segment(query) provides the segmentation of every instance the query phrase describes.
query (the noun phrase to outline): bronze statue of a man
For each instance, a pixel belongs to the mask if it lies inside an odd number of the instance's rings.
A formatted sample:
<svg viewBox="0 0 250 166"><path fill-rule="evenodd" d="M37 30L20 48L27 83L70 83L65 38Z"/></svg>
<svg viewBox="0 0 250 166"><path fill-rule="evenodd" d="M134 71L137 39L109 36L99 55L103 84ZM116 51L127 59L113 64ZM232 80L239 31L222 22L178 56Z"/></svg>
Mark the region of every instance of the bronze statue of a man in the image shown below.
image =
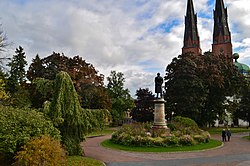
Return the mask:
<svg viewBox="0 0 250 166"><path fill-rule="evenodd" d="M160 92L160 98L162 98L162 89L163 79L160 75L160 73L157 73L157 77L155 77L155 92L157 95L158 96L156 97L157 99Z"/></svg>

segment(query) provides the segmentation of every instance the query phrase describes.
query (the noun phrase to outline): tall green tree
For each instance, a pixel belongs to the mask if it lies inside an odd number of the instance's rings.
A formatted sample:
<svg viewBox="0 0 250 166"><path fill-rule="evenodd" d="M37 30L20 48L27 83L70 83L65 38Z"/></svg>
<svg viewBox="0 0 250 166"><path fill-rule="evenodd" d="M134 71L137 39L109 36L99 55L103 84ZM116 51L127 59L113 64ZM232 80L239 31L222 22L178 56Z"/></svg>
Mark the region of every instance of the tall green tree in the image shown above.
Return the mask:
<svg viewBox="0 0 250 166"><path fill-rule="evenodd" d="M153 102L155 98L153 94L148 88L144 89L141 88L137 90L136 93L137 98L135 102L136 103L134 109L133 107L130 114L132 117L132 119L138 122L152 122L154 119L154 104Z"/></svg>
<svg viewBox="0 0 250 166"><path fill-rule="evenodd" d="M56 77L55 82L53 99L51 103L47 103L46 108L45 106L45 111L49 116L53 122L56 127L60 130L62 137L63 144L65 145L66 149L70 155L82 155L82 149L79 144L84 140L84 133L85 129L84 126L88 124L87 117L83 117L82 110L78 98L77 94L72 81L69 75L65 72L59 72Z"/></svg>
<svg viewBox="0 0 250 166"><path fill-rule="evenodd" d="M225 103L226 99L226 96L232 96L238 93L240 88L240 84L243 78L231 61L226 61L221 54L221 56L214 56L211 52L207 52L202 55L185 54L173 59L172 63L167 66L165 80L166 78L166 94L167 108L168 114L175 113L175 115L185 116L191 118L197 122L201 126L205 126L208 124L212 124L216 120L218 115L222 118L224 116L226 107Z"/></svg>
<svg viewBox="0 0 250 166"><path fill-rule="evenodd" d="M10 68L10 72L9 73L10 75L8 79L8 90L12 93L17 91L20 85L22 85L25 81L26 74L25 71L25 67L27 64L26 58L24 50L20 45L16 50L15 53L17 54L14 54L11 60L12 61L7 64Z"/></svg>
<svg viewBox="0 0 250 166"><path fill-rule="evenodd" d="M249 106L250 100L250 83L248 79L247 82L247 83L245 87L244 88L241 98L239 105L239 108L234 113L234 115L238 118L239 118L248 122L248 126L250 127L250 104Z"/></svg>
<svg viewBox="0 0 250 166"><path fill-rule="evenodd" d="M44 74L45 66L44 68L43 63L41 59L38 54L37 54L35 58L33 60L32 58L32 63L31 63L27 72L27 78L31 81L37 78L44 78Z"/></svg>
<svg viewBox="0 0 250 166"><path fill-rule="evenodd" d="M179 58L174 58L172 62L167 66L166 73L166 85L165 83L166 93L165 98L167 102L166 106L167 110L167 115L172 115L172 111L177 115L193 118L195 121L199 120L197 116L202 107L202 105L205 101L206 97L203 81L201 78L200 67L198 67L199 62L200 64L201 56L194 56L191 54L185 54L178 57Z"/></svg>
<svg viewBox="0 0 250 166"><path fill-rule="evenodd" d="M111 113L113 120L113 124L116 125L120 122L119 121L123 120L125 116L125 112L129 110L134 107L134 102L130 94L128 89L124 87L125 78L124 77L123 73L114 71L111 71L111 73L109 77L107 77L108 82L107 86L108 94L110 95L112 103L112 109Z"/></svg>

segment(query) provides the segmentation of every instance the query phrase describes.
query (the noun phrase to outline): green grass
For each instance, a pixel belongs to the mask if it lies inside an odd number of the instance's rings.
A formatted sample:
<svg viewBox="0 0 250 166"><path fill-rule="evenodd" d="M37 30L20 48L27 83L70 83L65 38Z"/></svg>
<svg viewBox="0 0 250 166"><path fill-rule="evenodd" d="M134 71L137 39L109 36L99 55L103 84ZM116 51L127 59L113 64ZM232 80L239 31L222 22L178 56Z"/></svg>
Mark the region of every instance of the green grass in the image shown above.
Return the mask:
<svg viewBox="0 0 250 166"><path fill-rule="evenodd" d="M196 145L192 146L173 147L145 147L127 146L121 145L113 143L111 140L106 140L101 143L101 145L104 147L110 148L118 150L128 151L141 152L172 152L189 151L193 151L209 149L217 147L223 144L221 143L223 142L216 140L210 140L209 143Z"/></svg>
<svg viewBox="0 0 250 166"><path fill-rule="evenodd" d="M207 131L211 134L221 134L221 131L224 129L226 129L226 127L212 127L214 128L210 128L204 129ZM231 132L234 133L246 132L250 132L250 127L249 129L245 128L238 127L237 127L230 128Z"/></svg>
<svg viewBox="0 0 250 166"><path fill-rule="evenodd" d="M250 140L250 136L245 136L242 138Z"/></svg>
<svg viewBox="0 0 250 166"><path fill-rule="evenodd" d="M87 157L79 156L68 156L67 166L104 166L104 164L100 161ZM3 161L0 155L0 166L11 166L11 160L10 162L6 162L4 159Z"/></svg>
<svg viewBox="0 0 250 166"><path fill-rule="evenodd" d="M104 164L100 161L87 157L79 156L69 156L68 158L68 162L67 166L104 166Z"/></svg>
<svg viewBox="0 0 250 166"><path fill-rule="evenodd" d="M87 135L87 137L92 137L104 135L108 135L113 133L116 129L114 128L104 128L103 130L95 131Z"/></svg>

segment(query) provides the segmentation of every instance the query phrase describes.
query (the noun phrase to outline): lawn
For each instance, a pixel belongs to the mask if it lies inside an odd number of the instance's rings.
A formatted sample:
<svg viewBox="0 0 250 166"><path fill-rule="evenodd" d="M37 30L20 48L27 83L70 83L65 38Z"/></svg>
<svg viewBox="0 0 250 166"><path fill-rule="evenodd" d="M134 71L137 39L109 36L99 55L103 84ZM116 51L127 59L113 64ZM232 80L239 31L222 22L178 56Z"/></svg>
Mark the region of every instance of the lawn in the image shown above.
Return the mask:
<svg viewBox="0 0 250 166"><path fill-rule="evenodd" d="M127 151L142 152L173 152L190 151L195 151L209 149L217 147L222 145L222 142L217 140L212 140L212 139L208 142L210 143L206 143L192 146L171 147L144 147L128 146L116 144L110 141L111 140L106 140L101 143L102 146L105 147L114 149L119 150Z"/></svg>
<svg viewBox="0 0 250 166"><path fill-rule="evenodd" d="M99 136L112 134L115 130L116 132L116 128L107 128L109 127L102 129L104 130L95 131L87 135L86 137L94 137Z"/></svg>
<svg viewBox="0 0 250 166"><path fill-rule="evenodd" d="M77 156L69 156L68 158L68 162L67 166L104 166L104 164L100 161L87 157Z"/></svg>
<svg viewBox="0 0 250 166"><path fill-rule="evenodd" d="M68 156L68 159L67 166L104 166L104 165L101 161L93 159L88 157L78 156ZM11 162L10 161L8 162L1 159L1 155L0 157L0 166L11 166Z"/></svg>
<svg viewBox="0 0 250 166"><path fill-rule="evenodd" d="M210 128L204 129L207 131L211 134L221 134L221 131L224 129L226 129L226 127L212 127L214 128ZM232 133L248 132L250 132L250 128L246 129L248 128L237 127L228 128L231 130Z"/></svg>

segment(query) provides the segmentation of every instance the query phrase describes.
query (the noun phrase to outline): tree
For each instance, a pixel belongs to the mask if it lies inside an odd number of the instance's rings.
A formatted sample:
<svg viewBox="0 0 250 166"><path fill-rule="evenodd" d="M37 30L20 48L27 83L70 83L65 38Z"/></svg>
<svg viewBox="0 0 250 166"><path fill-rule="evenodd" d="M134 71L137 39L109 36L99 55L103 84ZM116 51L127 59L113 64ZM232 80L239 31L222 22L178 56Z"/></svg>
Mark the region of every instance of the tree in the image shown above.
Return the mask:
<svg viewBox="0 0 250 166"><path fill-rule="evenodd" d="M9 97L6 91L5 90L5 83L3 79L1 77L0 79L0 102L1 102L5 100Z"/></svg>
<svg viewBox="0 0 250 166"><path fill-rule="evenodd" d="M82 84L81 88L78 92L80 97L81 103L82 108L89 109L106 109L111 110L112 105L111 100L106 89L105 88L101 86L97 86L89 84Z"/></svg>
<svg viewBox="0 0 250 166"><path fill-rule="evenodd" d="M77 94L72 81L69 75L65 72L59 72L56 77L55 82L53 99L51 103L46 106L45 111L49 116L53 122L56 127L60 130L62 137L62 141L65 146L67 151L68 151L69 155L82 155L82 150L80 144L84 139L84 133L85 129L84 126L88 124L87 118L83 114L78 98Z"/></svg>
<svg viewBox="0 0 250 166"><path fill-rule="evenodd" d="M138 122L150 122L154 120L154 106L153 99L154 101L154 96L151 91L150 92L148 88L144 89L141 89L141 88L136 91L136 93L137 99L135 103L136 106L132 109L130 114L132 117L132 119Z"/></svg>
<svg viewBox="0 0 250 166"><path fill-rule="evenodd" d="M27 72L27 78L31 81L37 78L44 78L44 68L43 63L38 54L37 54L35 58L33 60L32 58L32 63L31 63Z"/></svg>
<svg viewBox="0 0 250 166"><path fill-rule="evenodd" d="M6 47L10 44L7 42L7 37L3 30L1 28L0 33L0 52L1 52L5 51ZM2 26L0 23L0 28Z"/></svg>
<svg viewBox="0 0 250 166"><path fill-rule="evenodd" d="M177 115L183 116L185 117L189 117L193 119L197 122L198 118L197 116L205 99L206 98L203 87L204 87L203 82L201 78L200 70L197 65L200 60L200 56L195 56L191 54L184 54L186 55L181 55L177 58L174 58L172 62L167 66L165 79L168 81L165 83L166 93L165 98L167 102L166 106L167 115L172 115L172 111Z"/></svg>
<svg viewBox="0 0 250 166"><path fill-rule="evenodd" d="M112 103L112 109L111 113L113 120L113 124L116 125L118 124L120 120L123 120L125 116L125 112L133 108L134 104L133 100L129 93L129 90L124 88L125 77L124 79L123 74L124 73L113 71L111 71L111 73L109 77L107 77L108 82L107 87L109 96L110 95Z"/></svg>
<svg viewBox="0 0 250 166"><path fill-rule="evenodd" d="M250 98L250 84L248 79L247 82L247 83L245 87L243 88L244 90L242 94L240 104L239 102L239 107L234 114L237 118L239 118L248 122L249 128L250 126L250 104L249 106Z"/></svg>
<svg viewBox="0 0 250 166"><path fill-rule="evenodd" d="M32 62L27 73L29 75L27 76L30 81L34 80L36 78L41 77L47 79L54 80L56 76L60 71L64 71L68 73L70 75L73 82L77 90L81 87L81 84L93 84L97 86L102 86L104 77L103 75L98 75L98 71L96 70L92 64L88 63L80 57L78 56L74 56L73 58L69 58L63 54L57 53L53 52L50 56L40 59L38 55L36 58L32 60Z"/></svg>
<svg viewBox="0 0 250 166"><path fill-rule="evenodd" d="M205 126L208 124L212 124L217 118L218 114L221 118L225 114L226 104L225 106L226 96L232 96L238 93L241 86L240 84L243 78L237 70L231 61L225 61L222 55L220 56L214 56L211 52L207 52L202 55L185 54L173 59L172 63L167 66L165 80L166 78L166 94L165 98L167 102L167 110L170 115L172 111L177 115L189 117L193 119L201 126Z"/></svg>
<svg viewBox="0 0 250 166"><path fill-rule="evenodd" d="M10 67L10 77L8 79L8 90L12 93L16 92L18 90L19 86L23 84L25 81L25 67L27 64L25 53L22 47L20 45L17 49L16 47L15 55L13 55L13 57L10 63L6 64Z"/></svg>
<svg viewBox="0 0 250 166"><path fill-rule="evenodd" d="M98 72L92 64L88 63L80 57L76 56L72 58L69 58L63 54L61 55L58 53L53 52L53 54L47 57L40 59L38 55L36 57L32 62L27 73L28 79L32 82L38 78L42 78L50 80L54 80L57 74L61 71L67 72L70 76L73 82L77 92L79 95L80 102L82 107L87 108L91 108L98 109L102 108L109 109L111 106L110 100L105 90L103 81L104 77L102 74L98 74ZM39 92L35 92L33 97L38 97L37 102L39 99ZM94 103L96 100L97 104ZM38 105L34 103L33 105ZM46 99L49 100L49 97Z"/></svg>
<svg viewBox="0 0 250 166"><path fill-rule="evenodd" d="M7 37L3 30L1 29L2 25L1 23L0 26L0 56L1 54L0 59L0 71L2 72L3 67L4 69L3 65L5 60L7 60L9 59L4 56L2 56L2 52L6 51L6 49L9 45L10 43L7 42Z"/></svg>

